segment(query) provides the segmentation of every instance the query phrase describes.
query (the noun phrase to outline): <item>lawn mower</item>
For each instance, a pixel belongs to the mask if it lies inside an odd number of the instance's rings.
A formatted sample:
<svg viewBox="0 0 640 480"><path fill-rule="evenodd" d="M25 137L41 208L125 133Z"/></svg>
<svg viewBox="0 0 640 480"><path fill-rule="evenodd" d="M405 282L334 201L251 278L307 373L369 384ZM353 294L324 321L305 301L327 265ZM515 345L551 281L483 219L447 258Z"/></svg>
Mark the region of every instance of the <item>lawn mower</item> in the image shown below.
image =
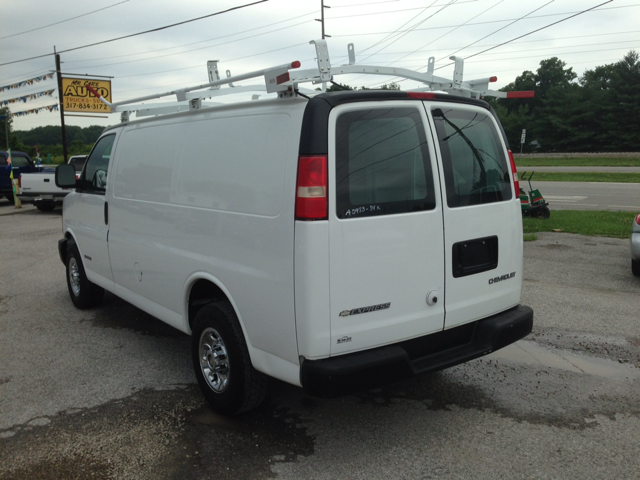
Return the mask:
<svg viewBox="0 0 640 480"><path fill-rule="evenodd" d="M521 177L521 181L528 181L529 185L529 191L528 195L521 187L519 190L522 215L527 216L548 219L550 215L550 211L548 207L549 203L545 201L545 200L538 189L534 189L531 185L531 179L535 172L532 172L527 179L524 171Z"/></svg>

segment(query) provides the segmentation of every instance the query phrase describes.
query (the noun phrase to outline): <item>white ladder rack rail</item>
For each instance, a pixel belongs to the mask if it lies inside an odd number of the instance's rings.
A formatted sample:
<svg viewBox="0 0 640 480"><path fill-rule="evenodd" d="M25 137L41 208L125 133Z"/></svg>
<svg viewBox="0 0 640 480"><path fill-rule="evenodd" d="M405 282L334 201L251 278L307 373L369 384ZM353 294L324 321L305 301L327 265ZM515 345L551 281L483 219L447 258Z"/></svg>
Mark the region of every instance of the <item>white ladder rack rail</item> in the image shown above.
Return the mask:
<svg viewBox="0 0 640 480"><path fill-rule="evenodd" d="M248 87L232 86L227 93L240 93L241 91L260 90L270 93L292 90L290 86L286 84L290 78L289 69L295 69L300 67L299 60L289 63L221 79L218 76L217 68L213 74L217 79L208 83L167 92L140 97L118 102L109 102L94 89L90 85L86 85L87 89L104 104L111 108L111 112L122 112L122 122L128 121L129 113L144 110L146 115L154 114L154 104L148 104L134 105L134 103L158 99L176 94L177 102L170 104L165 103L157 106L158 114L182 111L185 104L192 110L201 108L203 98L210 98L221 94L220 86L226 84L233 85L233 82L264 76L266 86ZM191 93L206 88L211 88L203 92ZM210 67L210 80L212 77L212 71ZM172 106L176 108L171 110Z"/></svg>
<svg viewBox="0 0 640 480"><path fill-rule="evenodd" d="M502 92L489 89L489 84L498 80L495 76L467 81L463 81L464 58L454 56L448 57L455 62L454 72L452 80L442 77L434 76L435 57L430 57L428 61L428 68L426 73L419 72L403 68L366 65L356 65L354 44L348 44L348 50L349 64L335 67L331 66L326 40L313 40L309 43L315 45L318 68L293 72L291 83L311 82L317 84L332 81L334 75L353 74L384 75L419 81L427 86L415 89L409 91L441 91L466 97L478 98L489 96L500 98L518 98L533 97L533 91L521 92Z"/></svg>
<svg viewBox="0 0 640 480"><path fill-rule="evenodd" d="M492 77L463 81L464 58L453 56L449 58L455 62L453 80L433 75L435 60L434 56L429 58L427 72L423 73L403 68L355 64L355 51L353 43L348 45L349 64L331 67L326 40L311 40L309 44L315 44L318 69L295 70L301 66L298 61L234 76L227 70L227 77L220 79L217 61L209 61L207 65L210 82L204 84L112 103L103 98L98 92L88 85L89 90L114 112L122 112L122 121L127 122L131 112L138 112L138 116L158 115L188 110L194 110L209 106L201 104L203 99L244 92L266 91L268 93L277 93L281 97L293 97L299 94L298 84L302 83L323 84L323 90L327 82L332 82L335 75L359 74L391 76L417 81L426 85L409 91L426 92L444 92L470 98L478 98L489 96L500 98L525 98L534 96L534 91L502 92L489 89L489 84L496 81L497 77ZM260 77L264 77L264 85L236 86L234 82ZM140 102L171 96L176 95L176 102L157 104L134 104ZM229 85L228 89L221 89L221 85ZM316 94L314 90L307 90L311 94Z"/></svg>

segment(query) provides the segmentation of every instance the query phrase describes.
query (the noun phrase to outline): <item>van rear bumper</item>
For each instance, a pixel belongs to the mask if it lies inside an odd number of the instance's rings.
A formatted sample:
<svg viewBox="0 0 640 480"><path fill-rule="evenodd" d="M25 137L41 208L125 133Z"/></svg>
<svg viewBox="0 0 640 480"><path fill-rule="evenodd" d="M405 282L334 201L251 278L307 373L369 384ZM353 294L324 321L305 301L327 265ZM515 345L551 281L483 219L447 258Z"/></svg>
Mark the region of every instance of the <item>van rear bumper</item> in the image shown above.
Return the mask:
<svg viewBox="0 0 640 480"><path fill-rule="evenodd" d="M509 310L466 325L395 344L355 353L318 360L304 360L301 367L301 382L305 392L313 396L328 397L342 395L396 381L418 374L437 371L483 356L506 346L523 338L531 332L533 324L533 311L529 306L519 305Z"/></svg>

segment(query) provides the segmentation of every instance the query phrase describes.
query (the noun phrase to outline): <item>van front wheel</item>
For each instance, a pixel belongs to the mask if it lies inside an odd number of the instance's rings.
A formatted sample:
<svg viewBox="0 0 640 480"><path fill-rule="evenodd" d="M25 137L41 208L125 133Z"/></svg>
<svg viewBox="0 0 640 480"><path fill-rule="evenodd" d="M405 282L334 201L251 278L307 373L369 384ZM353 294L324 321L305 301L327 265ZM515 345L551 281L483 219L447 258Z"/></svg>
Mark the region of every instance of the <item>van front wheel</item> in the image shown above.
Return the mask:
<svg viewBox="0 0 640 480"><path fill-rule="evenodd" d="M192 331L192 357L195 373L203 394L214 410L226 415L234 415L255 408L265 399L267 384L267 376L253 369L242 330L230 302L214 302L203 307L196 315Z"/></svg>
<svg viewBox="0 0 640 480"><path fill-rule="evenodd" d="M85 309L99 305L102 301L104 296L104 289L94 284L88 280L76 245L70 241L68 245L66 260L67 285L71 299L75 306L80 309Z"/></svg>

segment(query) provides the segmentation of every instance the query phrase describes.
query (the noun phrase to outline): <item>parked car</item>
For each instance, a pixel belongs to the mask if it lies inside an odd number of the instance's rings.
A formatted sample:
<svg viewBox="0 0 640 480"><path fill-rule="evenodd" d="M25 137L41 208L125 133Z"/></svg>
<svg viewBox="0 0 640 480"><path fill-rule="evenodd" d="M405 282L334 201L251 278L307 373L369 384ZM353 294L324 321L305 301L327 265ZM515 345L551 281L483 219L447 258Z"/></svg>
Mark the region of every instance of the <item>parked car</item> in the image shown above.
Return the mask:
<svg viewBox="0 0 640 480"><path fill-rule="evenodd" d="M13 179L18 180L21 174L34 172L38 170L38 169L28 154L20 151L12 151L11 154L12 165L10 170L8 163L8 152L4 151L0 151L0 198L4 196L12 203L14 203L14 195L10 177L10 173L13 172Z"/></svg>
<svg viewBox="0 0 640 480"><path fill-rule="evenodd" d="M74 166L75 170L77 173L77 177L79 177L79 175L83 168L87 158L87 155L74 155L76 156L71 156L68 161L68 163Z"/></svg>
<svg viewBox="0 0 640 480"><path fill-rule="evenodd" d="M298 94L286 84L279 97L207 107L192 95L188 111L133 120L124 111L123 123L106 129L91 152L78 181L72 166L62 165L56 171L57 185L76 189L63 199L63 236L58 245L72 302L80 309L99 305L106 289L192 337L192 359L196 378L208 402L220 413L235 414L257 406L264 398L268 375L303 388L307 393L324 397L449 367L489 353L525 337L532 330L533 309L520 304L523 270L523 232L515 164L498 119L490 105L481 100L439 93L374 90ZM292 78L278 67L264 73L266 89Z"/></svg>
<svg viewBox="0 0 640 480"><path fill-rule="evenodd" d="M635 218L632 225L631 244L632 273L636 276L640 276L640 213Z"/></svg>
<svg viewBox="0 0 640 480"><path fill-rule="evenodd" d="M31 202L41 211L50 211L54 209L56 205L62 205L62 199L72 190L68 188L62 189L55 184L55 168L49 167L45 167L41 172L32 172L25 174L21 174L19 178L19 188L20 192L18 197L21 201L26 203ZM68 163L74 167L76 174L76 178L78 178L86 160L87 155L78 155L69 158Z"/></svg>

